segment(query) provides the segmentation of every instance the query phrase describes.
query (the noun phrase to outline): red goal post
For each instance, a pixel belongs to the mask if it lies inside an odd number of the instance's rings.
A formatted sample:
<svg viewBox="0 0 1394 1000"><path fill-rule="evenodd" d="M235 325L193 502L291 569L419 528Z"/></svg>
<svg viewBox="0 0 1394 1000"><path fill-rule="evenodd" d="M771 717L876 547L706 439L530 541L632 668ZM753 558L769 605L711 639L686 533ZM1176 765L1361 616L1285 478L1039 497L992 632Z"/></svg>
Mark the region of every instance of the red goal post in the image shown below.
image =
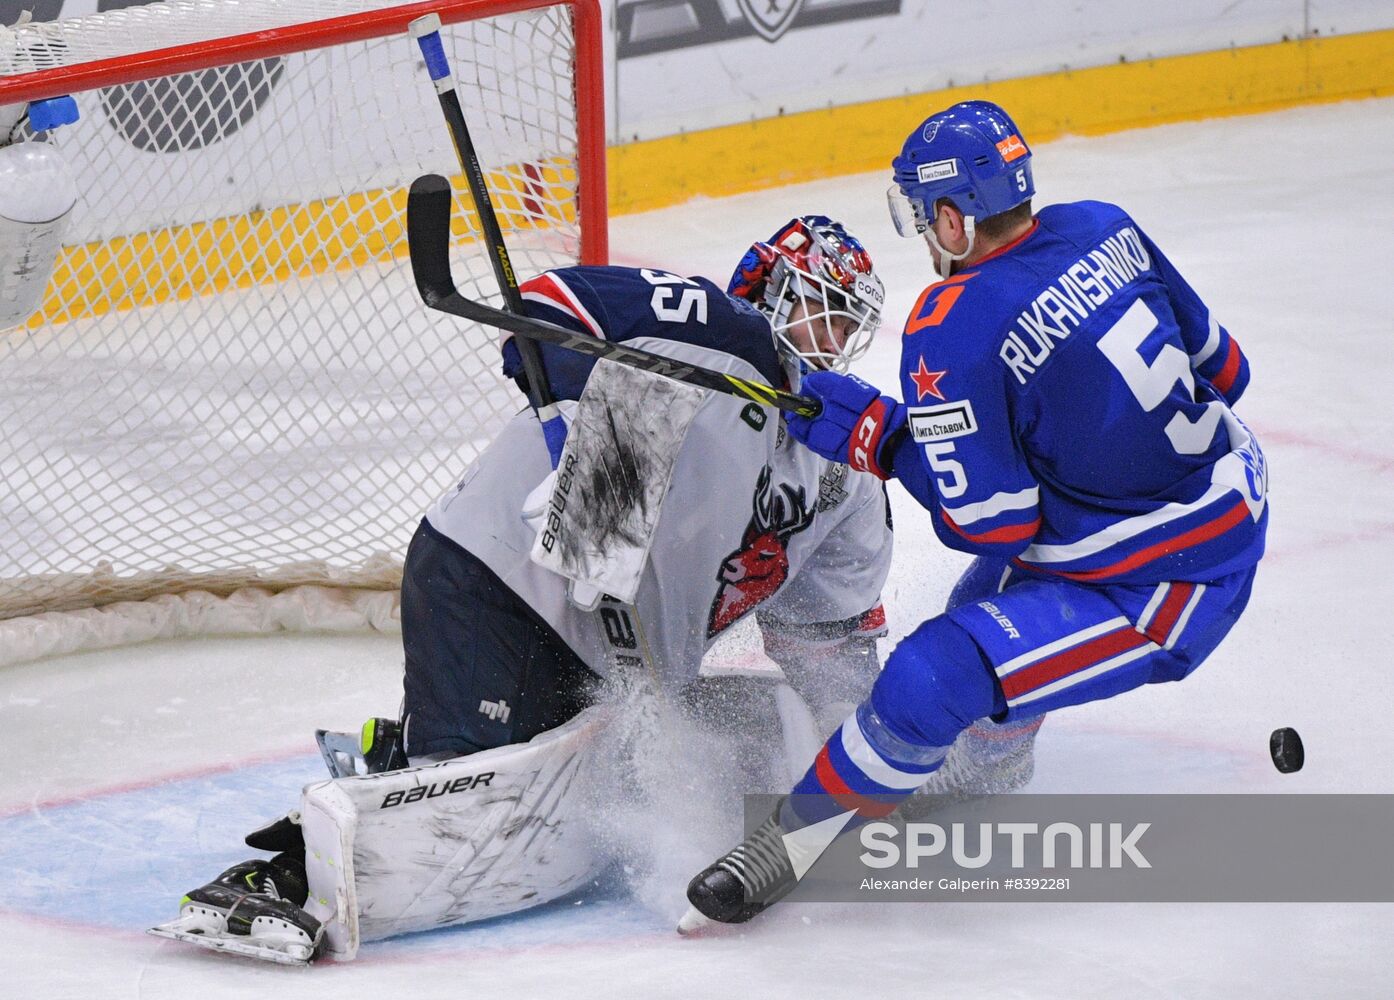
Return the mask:
<svg viewBox="0 0 1394 1000"><path fill-rule="evenodd" d="M410 280L403 213L406 187L421 172L457 173L448 134L406 25L424 13L437 13L517 270L607 260L603 58L598 0L451 0L393 5L354 0L168 0L147 6L0 31L0 109L66 94L77 98L82 118L52 136L76 174L80 200L42 307L26 325L0 333L0 471L12 501L0 505L0 620L0 662L76 648L69 640L18 653L15 629L53 633L19 617L75 610L90 620L111 618L115 606L156 597L186 621L172 632L242 630L209 617L208 607L315 585L348 588L338 607L399 585L401 556L416 522L522 400L500 377L494 332L462 327L423 309ZM469 213L457 206L453 254L457 271L482 296L499 301Z"/></svg>

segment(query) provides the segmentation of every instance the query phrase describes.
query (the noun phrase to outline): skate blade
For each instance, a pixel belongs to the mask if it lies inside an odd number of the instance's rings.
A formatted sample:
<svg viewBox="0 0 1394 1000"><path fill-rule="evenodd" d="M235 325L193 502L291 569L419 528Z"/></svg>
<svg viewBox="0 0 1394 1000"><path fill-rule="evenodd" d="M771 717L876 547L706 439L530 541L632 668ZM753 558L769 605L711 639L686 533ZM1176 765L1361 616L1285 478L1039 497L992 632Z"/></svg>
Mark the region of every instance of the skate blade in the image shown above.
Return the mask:
<svg viewBox="0 0 1394 1000"><path fill-rule="evenodd" d="M257 943L255 939L239 936L234 937L224 932L203 930L204 922L183 917L148 929L147 933L158 937L189 943L208 950L218 951L282 965L307 966L315 953L312 945L297 943L286 943L280 947Z"/></svg>
<svg viewBox="0 0 1394 1000"><path fill-rule="evenodd" d="M677 924L677 932L683 936L699 936L704 932L716 926L716 922L707 917L694 907L690 905Z"/></svg>

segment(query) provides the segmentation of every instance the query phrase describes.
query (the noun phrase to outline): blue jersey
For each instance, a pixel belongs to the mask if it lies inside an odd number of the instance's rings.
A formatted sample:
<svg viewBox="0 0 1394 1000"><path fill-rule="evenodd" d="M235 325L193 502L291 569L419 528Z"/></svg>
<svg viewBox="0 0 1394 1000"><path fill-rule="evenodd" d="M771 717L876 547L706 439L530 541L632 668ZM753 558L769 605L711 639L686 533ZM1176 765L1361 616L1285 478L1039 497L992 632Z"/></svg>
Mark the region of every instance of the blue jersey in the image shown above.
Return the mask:
<svg viewBox="0 0 1394 1000"><path fill-rule="evenodd" d="M1024 573L1098 584L1212 580L1254 565L1262 555L1266 525L1266 469L1258 442L1230 410L1248 384L1248 366L1237 344L1137 224L1119 207L1095 201L1045 207L1024 236L922 293L904 328L902 375L910 432L892 455L895 475L934 514L936 532L953 549L1007 558Z"/></svg>
<svg viewBox="0 0 1394 1000"><path fill-rule="evenodd" d="M769 385L782 385L786 380L768 320L746 301L734 298L703 277L684 278L658 270L608 266L577 266L550 270L519 286L529 315L616 343L653 337L723 352L749 362ZM597 359L548 344L541 344L542 361L556 399L578 399ZM510 334L506 334L503 350L505 376L516 377L522 372L521 358Z"/></svg>

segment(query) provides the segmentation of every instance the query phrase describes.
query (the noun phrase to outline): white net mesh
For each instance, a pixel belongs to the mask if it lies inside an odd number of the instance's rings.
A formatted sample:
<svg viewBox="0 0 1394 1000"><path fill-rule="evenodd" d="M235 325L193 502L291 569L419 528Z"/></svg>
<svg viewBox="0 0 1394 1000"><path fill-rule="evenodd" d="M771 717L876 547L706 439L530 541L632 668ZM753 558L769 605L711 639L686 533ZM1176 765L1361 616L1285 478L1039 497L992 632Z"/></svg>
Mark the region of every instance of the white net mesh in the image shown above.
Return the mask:
<svg viewBox="0 0 1394 1000"><path fill-rule="evenodd" d="M133 0L123 8L88 16L48 22L32 22L16 28L10 46L3 46L4 35L0 35L0 76L142 54L158 49L190 44L398 6L388 2L368 0L170 0L154 3Z"/></svg>
<svg viewBox="0 0 1394 1000"><path fill-rule="evenodd" d="M221 594L248 583L278 588L311 582L395 588L406 543L425 509L523 400L500 376L495 334L425 310L412 284L404 229L405 187L422 172L458 173L435 96L412 40L396 32L389 36L75 94L83 117L55 137L77 174L81 197L43 308L27 325L0 337L0 619L198 588ZM578 259L581 227L572 12L561 6L450 25L443 33L517 271L524 275ZM30 25L0 38L0 73L13 73L346 14L383 5L339 0L180 0L46 25ZM455 268L462 290L500 302L457 179Z"/></svg>

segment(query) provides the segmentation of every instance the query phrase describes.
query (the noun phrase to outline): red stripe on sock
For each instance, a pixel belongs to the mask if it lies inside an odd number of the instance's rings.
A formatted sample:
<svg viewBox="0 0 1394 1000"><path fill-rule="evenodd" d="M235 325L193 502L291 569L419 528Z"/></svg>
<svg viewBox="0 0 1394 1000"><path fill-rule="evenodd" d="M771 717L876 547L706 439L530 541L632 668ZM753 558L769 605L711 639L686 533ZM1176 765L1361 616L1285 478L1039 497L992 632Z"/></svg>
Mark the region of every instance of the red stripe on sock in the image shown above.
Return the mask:
<svg viewBox="0 0 1394 1000"><path fill-rule="evenodd" d="M836 772L830 760L828 748L826 743L816 758L814 767L816 777L819 783L837 803L845 809L856 811L860 815L872 818L884 817L894 811L899 803L888 803L865 797L853 791Z"/></svg>

